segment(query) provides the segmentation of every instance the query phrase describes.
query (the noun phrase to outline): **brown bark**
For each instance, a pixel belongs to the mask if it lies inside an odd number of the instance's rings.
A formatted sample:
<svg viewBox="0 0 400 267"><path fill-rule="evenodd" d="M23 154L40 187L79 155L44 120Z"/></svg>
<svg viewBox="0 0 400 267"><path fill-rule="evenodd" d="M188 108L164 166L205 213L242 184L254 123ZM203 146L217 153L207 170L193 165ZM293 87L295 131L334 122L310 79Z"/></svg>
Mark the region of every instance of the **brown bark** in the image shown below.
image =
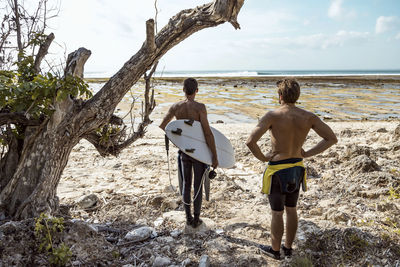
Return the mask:
<svg viewBox="0 0 400 267"><path fill-rule="evenodd" d="M39 120L31 119L27 118L23 113L19 113L15 112L16 113L0 113L0 126L7 124L18 124L28 126L35 126L40 125L41 122Z"/></svg>
<svg viewBox="0 0 400 267"><path fill-rule="evenodd" d="M50 46L55 37L53 33L52 33L47 36L45 41L40 47L35 59L34 65L34 69L36 73L39 73L40 71L40 66L43 59L47 54Z"/></svg>
<svg viewBox="0 0 400 267"><path fill-rule="evenodd" d="M49 121L45 121L33 131L24 141L24 147L16 170L12 178L0 193L0 210L15 218L24 218L37 215L41 212L51 212L57 209L58 201L56 195L56 188L73 146L77 144L81 138L86 138L94 144L102 154L119 151L144 135L146 126L152 121L144 114L143 121L138 126L137 131L124 142L117 144L110 151L110 146L101 147L99 137L94 134L96 129L109 123L115 109L117 105L134 84L170 49L194 33L208 27L213 27L229 21L235 28L239 28L236 18L244 0L215 0L214 2L191 9L183 10L173 17L169 22L158 34L154 36L154 21L150 20L146 23L147 37L141 49L125 63L123 67L112 77L95 96L85 102L81 100L68 98L60 103L56 103L56 110ZM83 66L90 54L90 50L80 49L68 57L65 75L75 75L83 78ZM150 114L154 106L154 93L151 97L147 97L145 101L145 114ZM149 84L146 88L148 94L150 90ZM154 72L154 68L150 73Z"/></svg>

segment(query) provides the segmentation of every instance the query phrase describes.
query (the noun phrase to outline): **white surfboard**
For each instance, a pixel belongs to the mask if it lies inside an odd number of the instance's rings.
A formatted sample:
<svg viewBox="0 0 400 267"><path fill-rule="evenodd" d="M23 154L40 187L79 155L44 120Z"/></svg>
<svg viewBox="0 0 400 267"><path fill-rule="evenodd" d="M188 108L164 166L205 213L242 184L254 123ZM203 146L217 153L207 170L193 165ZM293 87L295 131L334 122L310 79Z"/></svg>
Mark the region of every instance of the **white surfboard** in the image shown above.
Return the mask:
<svg viewBox="0 0 400 267"><path fill-rule="evenodd" d="M200 122L191 120L175 120L168 124L165 129L166 134L170 141L184 153L199 161L209 165L212 165L212 154L205 140L203 130ZM217 153L219 163L218 167L223 168L229 168L233 167L235 163L234 150L229 140L220 132L214 128L210 127L214 137Z"/></svg>

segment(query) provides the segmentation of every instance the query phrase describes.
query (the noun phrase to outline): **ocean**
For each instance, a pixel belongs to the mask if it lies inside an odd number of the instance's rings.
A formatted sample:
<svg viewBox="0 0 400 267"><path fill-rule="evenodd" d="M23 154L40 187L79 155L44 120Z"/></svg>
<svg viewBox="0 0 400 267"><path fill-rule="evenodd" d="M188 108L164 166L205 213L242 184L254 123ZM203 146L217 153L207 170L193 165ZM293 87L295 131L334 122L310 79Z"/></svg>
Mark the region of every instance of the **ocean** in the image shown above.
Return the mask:
<svg viewBox="0 0 400 267"><path fill-rule="evenodd" d="M272 77L277 76L347 76L383 76L387 75L396 76L400 76L400 69L396 70L210 70L188 71L158 71L155 73L155 77L257 77L268 76ZM110 77L115 73L101 72L85 72L85 78L106 78Z"/></svg>

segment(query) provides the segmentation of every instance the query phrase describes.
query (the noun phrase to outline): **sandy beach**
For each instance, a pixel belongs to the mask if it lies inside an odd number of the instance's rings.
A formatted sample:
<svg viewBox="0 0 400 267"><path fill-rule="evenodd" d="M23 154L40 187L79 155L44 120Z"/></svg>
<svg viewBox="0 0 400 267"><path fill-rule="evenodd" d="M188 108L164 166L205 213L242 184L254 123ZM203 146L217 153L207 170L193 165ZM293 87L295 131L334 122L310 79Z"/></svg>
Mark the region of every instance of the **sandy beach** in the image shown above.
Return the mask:
<svg viewBox="0 0 400 267"><path fill-rule="evenodd" d="M71 218L82 220L91 225L107 225L121 230L119 234L110 232L106 235L118 249L119 257L113 261L116 265L137 263L137 266L151 266L161 258L169 259L168 265L197 266L202 255L208 256L212 266L292 266L304 261L312 262L316 266L364 266L368 265L393 266L400 263L400 114L400 80L396 77L363 78L357 77L344 77L298 78L303 89L299 105L320 115L333 129L339 140L338 144L321 154L306 160L309 183L309 191L302 192L298 205L300 222L295 247L295 257L278 262L269 258L259 251L256 244L270 244L270 210L267 198L261 192L261 176L266 164L256 161L244 143L259 118L268 109L277 107L275 83L276 78L217 78L199 78L200 92L197 99L207 104L211 125L229 137L235 150L236 164L233 169L217 169L218 177L211 182L211 200L203 202L202 215L208 230L191 235L184 234L184 215L182 202L177 190L176 154L178 149L171 144L170 153L170 181L163 132L157 126L170 104L182 98L180 79L159 79L154 83L156 98L158 105L152 115L153 122L144 138L136 142L117 157L101 157L89 143L83 140L74 148L58 188L58 195L63 206L68 207ZM139 226L153 227L158 236L134 245L123 245L123 235ZM98 198L92 208L82 208L79 204L79 199L93 194ZM129 109L132 96L126 96L118 111L121 116ZM320 140L312 131L305 144L305 148L311 147ZM264 136L260 142L262 148L267 151L270 146L269 136ZM139 97L142 92L142 84L134 87L134 96ZM110 251L103 251L103 258L112 258ZM89 257L96 258L102 253L98 251Z"/></svg>

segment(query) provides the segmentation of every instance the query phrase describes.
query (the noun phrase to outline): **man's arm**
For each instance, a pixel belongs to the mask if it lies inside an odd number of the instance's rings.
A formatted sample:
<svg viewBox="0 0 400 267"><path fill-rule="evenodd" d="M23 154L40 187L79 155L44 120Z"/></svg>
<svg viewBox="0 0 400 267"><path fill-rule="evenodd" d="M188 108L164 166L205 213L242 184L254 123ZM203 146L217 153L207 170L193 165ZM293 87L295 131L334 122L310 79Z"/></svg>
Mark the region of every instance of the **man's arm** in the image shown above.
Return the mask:
<svg viewBox="0 0 400 267"><path fill-rule="evenodd" d="M175 104L171 106L167 113L162 122L159 126L162 130L165 130L166 125L172 120L175 115Z"/></svg>
<svg viewBox="0 0 400 267"><path fill-rule="evenodd" d="M303 157L310 157L320 153L324 151L330 147L338 142L337 138L332 129L317 116L313 114L312 123L312 128L319 136L323 138L323 140L309 150L307 151L302 150L302 153Z"/></svg>
<svg viewBox="0 0 400 267"><path fill-rule="evenodd" d="M256 127L253 130L246 142L246 146L247 145L254 156L261 161L264 162L270 161L273 157L274 155L275 154L271 152L264 155L261 150L257 143L258 141L271 126L272 122L272 116L271 112L269 112L263 116Z"/></svg>
<svg viewBox="0 0 400 267"><path fill-rule="evenodd" d="M217 154L214 137L210 127L209 124L207 117L207 113L205 105L201 105L200 116L200 123L201 123L205 138L207 144L211 151L212 155L212 167L215 168L218 166L218 159Z"/></svg>

